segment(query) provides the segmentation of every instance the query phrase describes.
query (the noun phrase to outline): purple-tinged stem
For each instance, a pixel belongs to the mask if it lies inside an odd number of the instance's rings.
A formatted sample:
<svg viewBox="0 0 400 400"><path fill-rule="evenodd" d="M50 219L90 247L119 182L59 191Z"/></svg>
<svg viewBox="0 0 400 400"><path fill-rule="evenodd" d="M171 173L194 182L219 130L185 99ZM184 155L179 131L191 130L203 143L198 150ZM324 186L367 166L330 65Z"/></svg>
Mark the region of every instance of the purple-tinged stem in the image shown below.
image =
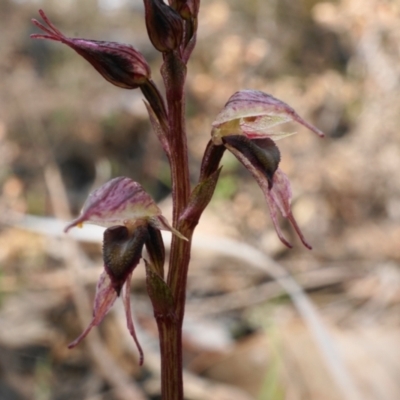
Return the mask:
<svg viewBox="0 0 400 400"><path fill-rule="evenodd" d="M185 224L179 224L179 218L189 201L190 189L187 143L185 124L185 112L184 89L186 74L186 67L180 58L177 52L164 53L164 63L161 70L165 85L168 110L168 124L169 128L168 139L171 155L170 159L171 169L173 208L173 226L177 229L182 229L181 233L189 240L172 238L167 284L170 288L174 301L174 317L156 315L160 338L162 395L162 400L183 400L182 353L182 327L185 305L186 285L190 254L192 230L185 231Z"/></svg>

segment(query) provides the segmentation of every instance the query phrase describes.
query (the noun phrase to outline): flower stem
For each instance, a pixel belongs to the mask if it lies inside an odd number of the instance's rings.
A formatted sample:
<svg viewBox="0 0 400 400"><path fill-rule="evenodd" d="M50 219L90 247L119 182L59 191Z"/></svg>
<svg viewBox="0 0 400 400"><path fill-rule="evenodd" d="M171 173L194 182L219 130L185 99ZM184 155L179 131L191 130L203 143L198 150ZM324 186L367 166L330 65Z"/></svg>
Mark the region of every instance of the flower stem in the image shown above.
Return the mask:
<svg viewBox="0 0 400 400"><path fill-rule="evenodd" d="M171 247L169 267L167 281L174 299L174 318L167 316L156 316L160 336L162 396L162 400L183 400L182 355L182 326L184 314L187 276L190 257L192 231L180 232L190 240L186 241L173 237ZM173 225L177 230L184 228L178 219L188 203L190 190L187 143L185 124L185 111L184 88L186 73L186 67L176 52L164 53L164 63L161 70L165 85L168 110L168 139L171 155L170 159L171 171L173 206Z"/></svg>
<svg viewBox="0 0 400 400"><path fill-rule="evenodd" d="M169 133L168 137L171 154L171 171L172 185L173 207L173 224L176 228L180 214L185 207L189 199L190 189L187 143L185 123L185 111L184 88L186 73L186 67L175 52L171 52L164 55L164 63L161 70L165 85L168 109L168 115Z"/></svg>
<svg viewBox="0 0 400 400"><path fill-rule="evenodd" d="M176 319L160 317L156 317L159 334L160 349L161 357L161 391L163 400L184 400L183 389L182 364L181 329L177 326Z"/></svg>

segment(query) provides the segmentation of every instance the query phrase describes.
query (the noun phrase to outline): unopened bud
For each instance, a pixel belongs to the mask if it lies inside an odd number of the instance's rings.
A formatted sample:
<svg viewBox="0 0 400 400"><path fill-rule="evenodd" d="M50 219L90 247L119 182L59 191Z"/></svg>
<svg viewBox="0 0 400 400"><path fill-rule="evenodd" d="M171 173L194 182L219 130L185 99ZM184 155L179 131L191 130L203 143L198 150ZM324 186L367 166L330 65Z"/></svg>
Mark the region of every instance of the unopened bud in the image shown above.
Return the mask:
<svg viewBox="0 0 400 400"><path fill-rule="evenodd" d="M183 18L187 20L187 19L192 18L196 18L198 14L200 5L200 0L169 0L169 4L176 10L177 10L182 17Z"/></svg>
<svg viewBox="0 0 400 400"><path fill-rule="evenodd" d="M174 50L182 43L183 33L183 26L182 19L176 11L161 0L144 0L146 25L149 37L154 47L161 52L168 52Z"/></svg>
<svg viewBox="0 0 400 400"><path fill-rule="evenodd" d="M134 89L146 83L151 76L151 71L147 62L141 53L131 46L114 42L101 41L78 38L69 38L62 34L50 21L41 9L39 13L47 25L48 28L33 18L32 22L47 34L33 34L30 38L58 41L67 45L74 50L84 58L108 81L116 86L128 89Z"/></svg>

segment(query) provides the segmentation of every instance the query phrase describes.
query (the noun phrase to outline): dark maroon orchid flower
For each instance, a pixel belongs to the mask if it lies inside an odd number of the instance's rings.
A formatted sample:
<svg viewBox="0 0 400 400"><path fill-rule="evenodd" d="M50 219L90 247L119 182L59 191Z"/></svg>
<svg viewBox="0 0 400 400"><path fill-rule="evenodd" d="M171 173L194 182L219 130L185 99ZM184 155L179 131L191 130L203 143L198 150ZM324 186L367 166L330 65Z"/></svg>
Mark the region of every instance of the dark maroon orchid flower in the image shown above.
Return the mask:
<svg viewBox="0 0 400 400"><path fill-rule="evenodd" d="M311 250L311 247L305 239L291 211L291 202L292 194L289 180L282 170L278 168L280 160L280 153L274 141L293 134L277 131L276 127L281 124L292 121L301 124L321 137L325 136L321 131L301 118L290 106L268 94L253 90L244 90L236 93L231 97L212 125L212 140L215 145L223 145L234 154L245 167L250 171L262 190L269 206L271 218L278 236L285 245L291 248L291 244L285 238L279 226L278 219L278 212L288 219L304 245Z"/></svg>
<svg viewBox="0 0 400 400"><path fill-rule="evenodd" d="M167 230L184 239L182 235L170 226L153 200L143 189L139 184L126 177L118 177L108 182L90 194L79 217L66 227L65 232L73 227L88 223L102 226L107 228L104 233L103 250L104 268L97 285L94 303L93 319L81 335L68 346L72 349L85 338L92 328L100 323L108 312L121 292L126 313L127 327L137 346L140 356L140 365L143 361L143 352L137 339L131 314L130 297L130 288L132 273L138 264L142 256L142 248L146 246L150 259L147 263L153 265L153 269L163 280L164 247L158 230Z"/></svg>

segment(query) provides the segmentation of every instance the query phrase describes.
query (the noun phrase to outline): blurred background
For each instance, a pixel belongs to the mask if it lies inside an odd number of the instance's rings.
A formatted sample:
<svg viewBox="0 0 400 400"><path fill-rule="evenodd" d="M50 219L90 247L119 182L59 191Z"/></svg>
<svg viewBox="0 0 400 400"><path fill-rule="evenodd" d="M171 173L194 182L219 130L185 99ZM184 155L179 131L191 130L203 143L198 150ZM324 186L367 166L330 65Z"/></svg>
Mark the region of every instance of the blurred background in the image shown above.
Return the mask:
<svg viewBox="0 0 400 400"><path fill-rule="evenodd" d="M334 400L339 399L396 400L400 398L400 150L400 2L387 0L229 0L201 1L198 43L188 67L187 107L191 176L194 185L213 119L236 90L248 88L266 91L291 105L300 115L327 133L324 140L300 128L298 134L279 142L282 158L281 167L292 181L293 212L313 250L306 250L283 221L284 232L295 245L290 251L276 237L261 191L240 164L231 156L224 155L222 175L213 200L197 230L189 279L184 344L187 400ZM168 164L147 119L140 91L128 91L112 86L70 49L58 43L29 39L29 34L39 31L30 22L42 7L52 21L65 35L133 44L152 65L153 79L161 85L159 74L160 56L149 44L143 18L143 3L138 0L0 0L0 400L134 399L160 399L157 333L146 291L143 265L135 270L131 299L140 341L145 349L145 366L138 368L136 349L126 332L123 312L118 305L95 331L73 351L65 348L88 324L95 285L102 268L101 245L96 235L78 243L59 237L60 228L54 220L23 219L22 214L66 220L77 214L90 191L114 176L126 175L139 182L157 199L169 219L171 207ZM226 238L255 247L292 274L315 304L317 318L331 336L326 345L339 359L339 368L347 379L335 380L308 324L272 275L251 266L230 252L236 242L223 242ZM201 238L212 236L215 247L207 249Z"/></svg>

